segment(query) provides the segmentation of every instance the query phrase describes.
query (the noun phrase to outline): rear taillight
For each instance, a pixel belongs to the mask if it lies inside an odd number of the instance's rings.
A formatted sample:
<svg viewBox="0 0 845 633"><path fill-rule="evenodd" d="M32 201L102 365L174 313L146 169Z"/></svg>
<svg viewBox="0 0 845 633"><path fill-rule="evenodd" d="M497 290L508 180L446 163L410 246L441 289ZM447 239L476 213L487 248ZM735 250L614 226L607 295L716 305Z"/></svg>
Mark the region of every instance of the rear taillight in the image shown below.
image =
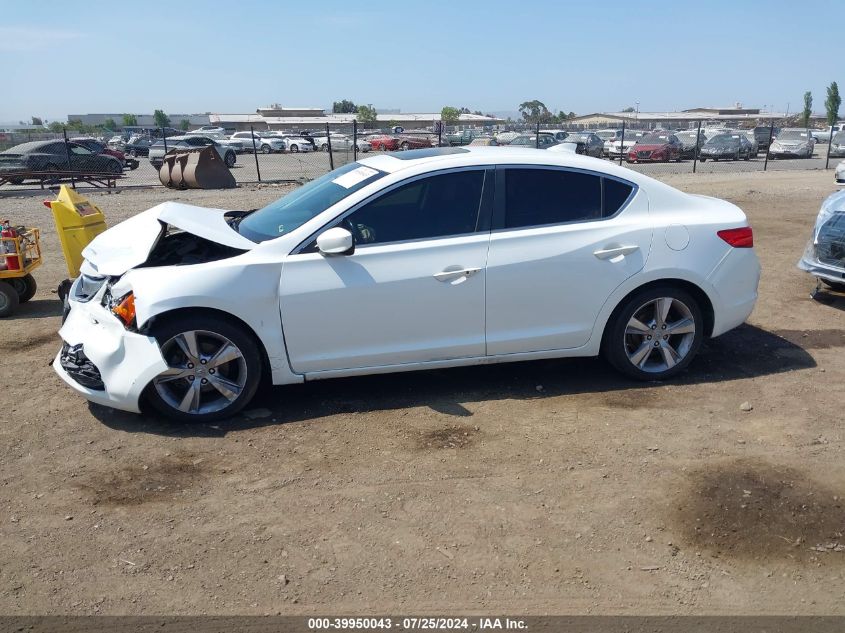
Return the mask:
<svg viewBox="0 0 845 633"><path fill-rule="evenodd" d="M753 233L752 228L749 226L739 228L722 230L717 232L718 236L734 248L749 248L753 247Z"/></svg>

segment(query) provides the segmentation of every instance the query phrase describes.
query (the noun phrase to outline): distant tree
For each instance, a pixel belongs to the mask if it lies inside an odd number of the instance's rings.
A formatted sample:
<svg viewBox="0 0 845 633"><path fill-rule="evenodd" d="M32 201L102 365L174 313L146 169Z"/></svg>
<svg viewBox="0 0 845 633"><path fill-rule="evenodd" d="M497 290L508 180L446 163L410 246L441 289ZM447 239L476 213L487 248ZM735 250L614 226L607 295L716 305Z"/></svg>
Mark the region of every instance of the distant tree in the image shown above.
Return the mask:
<svg viewBox="0 0 845 633"><path fill-rule="evenodd" d="M841 105L841 98L839 94L838 86L836 81L833 81L827 89L827 96L825 103L828 125L833 126L838 121L839 115L839 109Z"/></svg>
<svg viewBox="0 0 845 633"><path fill-rule="evenodd" d="M441 111L441 120L444 126L455 125L459 121L460 115L460 110L454 107L450 106L444 106Z"/></svg>
<svg viewBox="0 0 845 633"><path fill-rule="evenodd" d="M356 119L362 123L373 123L377 121L377 114L376 109L370 104L365 105L358 105L356 112Z"/></svg>
<svg viewBox="0 0 845 633"><path fill-rule="evenodd" d="M804 107L801 116L802 127L808 127L809 123L812 113L812 106L813 102L812 93L808 91L804 93Z"/></svg>
<svg viewBox="0 0 845 633"><path fill-rule="evenodd" d="M469 114L472 112L466 107L464 106L459 109L460 114Z"/></svg>
<svg viewBox="0 0 845 633"><path fill-rule="evenodd" d="M136 115L132 114L124 114L122 120L124 127L137 126L138 124Z"/></svg>
<svg viewBox="0 0 845 633"><path fill-rule="evenodd" d="M49 124L48 129L52 132L57 133L61 132L65 128L64 124L58 121L54 121Z"/></svg>
<svg viewBox="0 0 845 633"><path fill-rule="evenodd" d="M180 129L184 131L188 131L190 127L190 123L188 119L182 119L179 125Z"/></svg>
<svg viewBox="0 0 845 633"><path fill-rule="evenodd" d="M332 111L334 113L356 113L357 106L351 101L345 99L341 101L334 101Z"/></svg>
<svg viewBox="0 0 845 633"><path fill-rule="evenodd" d="M631 113L635 112L635 108L630 106L622 110L622 112L627 113Z"/></svg>
<svg viewBox="0 0 845 633"><path fill-rule="evenodd" d="M31 117L32 125L35 126L43 126L44 124L41 118L39 117L33 116Z"/></svg>
<svg viewBox="0 0 845 633"><path fill-rule="evenodd" d="M170 126L171 122L170 118L160 109L156 109L154 112L154 122L157 127L161 128Z"/></svg>
<svg viewBox="0 0 845 633"><path fill-rule="evenodd" d="M103 124L102 124L105 129L112 130L112 131L117 129L118 127L117 123L111 118L109 118L105 120Z"/></svg>
<svg viewBox="0 0 845 633"><path fill-rule="evenodd" d="M550 122L553 116L544 103L536 99L521 103L518 108L523 118L526 123L539 123Z"/></svg>

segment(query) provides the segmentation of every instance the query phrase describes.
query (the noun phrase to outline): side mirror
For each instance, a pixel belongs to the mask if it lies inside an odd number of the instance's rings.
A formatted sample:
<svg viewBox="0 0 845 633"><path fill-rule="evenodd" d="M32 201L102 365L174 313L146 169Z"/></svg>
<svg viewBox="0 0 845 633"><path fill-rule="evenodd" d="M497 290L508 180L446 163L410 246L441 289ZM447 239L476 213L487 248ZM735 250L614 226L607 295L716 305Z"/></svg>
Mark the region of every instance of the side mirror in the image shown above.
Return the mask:
<svg viewBox="0 0 845 633"><path fill-rule="evenodd" d="M353 236L347 229L340 227L335 227L325 231L317 237L316 243L318 249L321 254L329 256L340 255L350 255L354 253L355 244Z"/></svg>

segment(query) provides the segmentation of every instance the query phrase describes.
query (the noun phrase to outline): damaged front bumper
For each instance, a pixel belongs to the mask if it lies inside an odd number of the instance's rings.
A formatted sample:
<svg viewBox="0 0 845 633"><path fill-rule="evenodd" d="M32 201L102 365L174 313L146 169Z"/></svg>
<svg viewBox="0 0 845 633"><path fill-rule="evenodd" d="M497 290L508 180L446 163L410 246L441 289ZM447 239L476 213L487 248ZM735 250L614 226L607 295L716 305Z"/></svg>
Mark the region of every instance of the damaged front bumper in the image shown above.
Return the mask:
<svg viewBox="0 0 845 633"><path fill-rule="evenodd" d="M63 345L53 363L54 371L73 389L92 402L118 409L133 412L140 412L139 404L142 393L151 380L167 368L156 340L152 337L126 330L121 322L100 303L100 293L87 302L71 300L67 318L59 332Z"/></svg>
<svg viewBox="0 0 845 633"><path fill-rule="evenodd" d="M802 257L798 264L798 268L826 281L839 284L845 284L845 209L843 205L845 198L841 192L829 197L824 203L817 219L812 238L808 244Z"/></svg>
<svg viewBox="0 0 845 633"><path fill-rule="evenodd" d="M845 264L842 266L837 266L820 261L816 254L816 246L811 240L808 244L804 254L797 264L798 268L811 274L818 278L831 282L839 284L845 284Z"/></svg>

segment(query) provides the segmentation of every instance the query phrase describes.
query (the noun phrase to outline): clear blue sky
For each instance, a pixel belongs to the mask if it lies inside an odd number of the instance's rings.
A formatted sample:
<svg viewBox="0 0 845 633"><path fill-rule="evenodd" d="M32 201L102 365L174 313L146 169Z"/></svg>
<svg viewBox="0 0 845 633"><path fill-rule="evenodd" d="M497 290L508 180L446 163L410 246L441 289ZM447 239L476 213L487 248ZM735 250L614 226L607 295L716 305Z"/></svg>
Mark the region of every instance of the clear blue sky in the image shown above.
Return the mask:
<svg viewBox="0 0 845 633"><path fill-rule="evenodd" d="M824 111L825 88L832 80L845 81L845 3L835 0L774 0L650 1L432 0L404 2L378 0L262 1L255 0L83 1L3 0L0 10L0 121L16 121L33 115L60 120L70 113L107 112L151 113L156 107L172 113L214 112L245 113L275 101L287 106L326 106L343 98L407 112L438 111L445 104L489 111L515 110L521 101L540 98L550 109L584 113L625 108L639 101L642 112L734 103L777 110L800 109L803 92L813 91L815 111Z"/></svg>

